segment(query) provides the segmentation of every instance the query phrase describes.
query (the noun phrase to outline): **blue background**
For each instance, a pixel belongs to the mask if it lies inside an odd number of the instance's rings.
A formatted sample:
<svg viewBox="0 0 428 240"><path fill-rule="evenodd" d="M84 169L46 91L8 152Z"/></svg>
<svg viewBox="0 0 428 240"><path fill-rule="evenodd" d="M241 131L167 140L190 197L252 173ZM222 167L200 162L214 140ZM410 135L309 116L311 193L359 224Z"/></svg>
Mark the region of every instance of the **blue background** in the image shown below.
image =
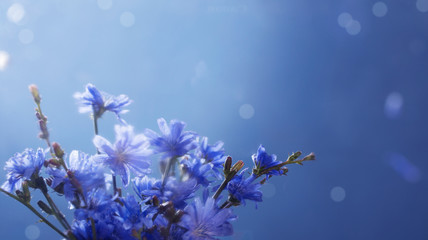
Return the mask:
<svg viewBox="0 0 428 240"><path fill-rule="evenodd" d="M28 84L37 83L42 94L44 111L49 118L49 127L53 141L59 142L67 151L79 149L89 153L94 153L92 123L88 116L79 114L72 94L89 82L112 94L128 94L134 102L125 118L139 133L148 128L157 130L156 119L161 117L186 121L189 129L209 137L211 143L220 140L225 141L225 149L235 160L242 159L250 166L250 157L261 143L283 160L293 151L315 152L318 160L301 166L291 166L287 177L273 178L265 188L264 202L256 210L252 203L235 210L240 219L234 223L236 235L229 239L428 239L428 162L428 111L428 11L427 0L384 1L387 7L386 16L378 17L373 14L374 1L249 0L235 1L218 0L196 1L114 1L109 8L109 1L56 0L52 1L18 1L2 0L0 4L0 51L10 59L0 71L0 161L2 165L13 154L29 147L46 146L36 136L38 132L33 110L34 105L27 89ZM41 231L39 239L58 239L57 235L22 206L4 195L0 195L0 239L26 239L25 228L35 224ZM99 124L101 134L112 139L115 117L108 113ZM16 2L26 11L24 17L18 22L9 21L7 11ZM354 20L339 24L339 15L348 12ZM62 208L66 208L65 200L57 198Z"/></svg>

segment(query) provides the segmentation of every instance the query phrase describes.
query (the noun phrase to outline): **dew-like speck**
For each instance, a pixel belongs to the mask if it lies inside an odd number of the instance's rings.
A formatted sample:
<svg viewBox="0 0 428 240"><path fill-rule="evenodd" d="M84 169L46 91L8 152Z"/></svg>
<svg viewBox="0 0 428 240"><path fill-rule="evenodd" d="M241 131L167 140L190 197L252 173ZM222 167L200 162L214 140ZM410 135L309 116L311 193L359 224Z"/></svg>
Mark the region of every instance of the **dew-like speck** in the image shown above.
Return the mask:
<svg viewBox="0 0 428 240"><path fill-rule="evenodd" d="M388 9L387 5L383 2L377 2L373 5L372 10L373 14L377 17L383 17L387 14L388 10Z"/></svg>
<svg viewBox="0 0 428 240"><path fill-rule="evenodd" d="M25 236L28 238L26 239L33 240L38 239L40 235L40 230L38 226L34 225L28 225L30 226L26 227L25 232Z"/></svg>
<svg viewBox="0 0 428 240"><path fill-rule="evenodd" d="M111 8L113 4L113 1L111 0L97 0L98 7L103 10L107 10Z"/></svg>
<svg viewBox="0 0 428 240"><path fill-rule="evenodd" d="M330 194L331 199L336 202L341 202L345 199L346 195L345 189L339 186L335 186L337 187L332 188Z"/></svg>
<svg viewBox="0 0 428 240"><path fill-rule="evenodd" d="M10 55L5 51L1 51L0 49L0 71L4 71L7 67L10 59Z"/></svg>
<svg viewBox="0 0 428 240"><path fill-rule="evenodd" d="M8 20L14 23L18 23L24 18L25 14L25 10L22 4L18 3L15 3L9 7L7 11L7 16Z"/></svg>
<svg viewBox="0 0 428 240"><path fill-rule="evenodd" d="M346 26L346 32L347 30L348 34L352 35L356 35L360 33L361 29L361 25L360 25L359 21L353 20Z"/></svg>
<svg viewBox="0 0 428 240"><path fill-rule="evenodd" d="M351 15L347 12L344 12L339 15L337 20L339 25L340 26L344 28L346 28L348 24L350 24L351 23L353 19Z"/></svg>
<svg viewBox="0 0 428 240"><path fill-rule="evenodd" d="M239 115L244 119L250 119L254 116L255 112L255 111L254 107L250 104L243 104L239 109Z"/></svg>
<svg viewBox="0 0 428 240"><path fill-rule="evenodd" d="M28 29L24 29L20 31L18 35L19 41L24 44L28 44L32 42L34 38L34 35L32 31Z"/></svg>
<svg viewBox="0 0 428 240"><path fill-rule="evenodd" d="M417 0L416 3L416 8L419 10L417 11L424 12L422 13L428 12L428 0Z"/></svg>
<svg viewBox="0 0 428 240"><path fill-rule="evenodd" d="M132 27L134 25L135 21L135 15L130 12L123 12L120 17L120 22L122 26L127 27Z"/></svg>
<svg viewBox="0 0 428 240"><path fill-rule="evenodd" d="M391 92L387 97L385 101L385 108L384 106L385 115L389 118L394 119L392 118L397 118L401 113L403 105L403 98L401 94L397 92Z"/></svg>

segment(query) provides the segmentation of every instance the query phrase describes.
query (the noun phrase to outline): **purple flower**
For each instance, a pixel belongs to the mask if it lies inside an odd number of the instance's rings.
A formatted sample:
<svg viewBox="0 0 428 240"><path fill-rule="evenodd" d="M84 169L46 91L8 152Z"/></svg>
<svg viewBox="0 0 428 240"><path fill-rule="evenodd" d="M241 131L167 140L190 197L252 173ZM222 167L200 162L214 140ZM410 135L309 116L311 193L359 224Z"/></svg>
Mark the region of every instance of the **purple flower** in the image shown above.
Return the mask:
<svg viewBox="0 0 428 240"><path fill-rule="evenodd" d="M105 111L110 111L116 114L117 118L124 123L124 122L119 115L125 113L128 111L121 108L128 106L132 101L125 95L113 96L107 93L99 91L95 86L91 84L86 84L86 91L82 93L78 92L74 94L74 98L78 100L80 105L79 111L82 113L86 113L88 112L93 113L95 118L101 117Z"/></svg>
<svg viewBox="0 0 428 240"><path fill-rule="evenodd" d="M186 124L183 122L175 120L170 121L169 127L166 121L161 117L158 121L158 125L162 135L160 135L150 129L146 129L144 133L149 140L151 145L154 149L156 153L163 153L164 157L179 157L184 155L190 151L196 148L196 133L188 131L183 131Z"/></svg>
<svg viewBox="0 0 428 240"><path fill-rule="evenodd" d="M44 163L45 159L45 155L43 149L39 148L35 151L32 149L27 149L21 153L17 153L6 162L4 169L7 173L6 176L7 180L2 186L3 189L11 193L14 190L21 189L23 181L27 180L31 180L31 177L38 174Z"/></svg>
<svg viewBox="0 0 428 240"><path fill-rule="evenodd" d="M95 156L96 161L101 162L112 170L113 174L121 176L123 184L126 188L130 180L130 169L139 176L148 174L150 171L149 167L150 165L150 161L147 157L153 152L148 149L149 144L146 140L145 136L141 134L137 135L134 134L132 126L122 126L116 125L115 128L116 136L116 140L114 144L112 144L107 140L100 136L95 136L93 142L101 154Z"/></svg>
<svg viewBox="0 0 428 240"><path fill-rule="evenodd" d="M187 206L184 210L186 213L182 218L181 222L181 226L187 229L187 231L183 236L183 240L203 240L208 239L212 240L216 237L228 236L233 234L233 227L229 221L236 219L232 214L232 209L219 209L216 205L215 200L209 197L204 204L198 198L191 204Z"/></svg>

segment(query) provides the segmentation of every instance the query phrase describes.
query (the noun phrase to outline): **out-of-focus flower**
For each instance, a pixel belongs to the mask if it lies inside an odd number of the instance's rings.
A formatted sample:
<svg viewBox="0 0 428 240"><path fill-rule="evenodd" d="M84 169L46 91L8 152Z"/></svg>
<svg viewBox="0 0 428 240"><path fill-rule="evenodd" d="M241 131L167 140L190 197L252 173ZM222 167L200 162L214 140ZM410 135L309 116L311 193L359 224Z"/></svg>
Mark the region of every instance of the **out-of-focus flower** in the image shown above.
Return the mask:
<svg viewBox="0 0 428 240"><path fill-rule="evenodd" d="M209 197L204 204L199 199L195 199L193 203L188 205L184 210L187 214L182 217L181 226L187 229L183 236L183 239L188 240L196 240L215 239L215 237L219 237L231 235L233 234L233 227L229 221L234 219L231 209L219 209L216 205L215 200Z"/></svg>
<svg viewBox="0 0 428 240"><path fill-rule="evenodd" d="M68 173L62 168L51 167L47 168L47 172L51 177L48 182L50 186L58 191L63 190L65 196L67 200L71 201L75 199L75 193L87 194L89 192L95 189L101 188L105 188L105 184L104 173L102 168L100 164L96 163L90 156L82 152L74 150L70 154L69 158L69 162ZM61 190L57 189L62 186Z"/></svg>
<svg viewBox="0 0 428 240"><path fill-rule="evenodd" d="M190 159L185 158L180 161L182 168L182 169L184 176L189 176L187 177L193 178L200 184L204 186L208 186L210 182L208 178L212 176L212 175L210 171L213 167L214 166L210 163L205 163L205 159L200 158Z"/></svg>
<svg viewBox="0 0 428 240"><path fill-rule="evenodd" d="M74 94L74 98L78 100L79 106L80 104L79 111L82 113L93 113L95 118L101 117L105 111L110 111L116 114L117 118L122 122L124 122L120 116L120 114L126 113L129 110L125 110L122 108L128 106L132 102L129 97L125 95L113 96L107 93L100 91L92 84L87 84L85 92L81 93L77 92Z"/></svg>
<svg viewBox="0 0 428 240"><path fill-rule="evenodd" d="M138 196L144 201L150 200L155 196L159 199L164 202L171 201L174 205L174 207L180 209L186 207L186 201L194 196L194 193L198 190L199 186L196 180L191 178L185 181L179 181L172 177L168 178L168 179L165 185L162 190L162 181L145 176L141 178L136 178L134 181L134 189Z"/></svg>
<svg viewBox="0 0 428 240"><path fill-rule="evenodd" d="M223 145L225 144L221 141L219 141L212 145L208 145L208 139L207 137L203 137L195 150L195 151L194 155L199 158L205 159L207 163L211 163L213 166L212 170L213 170L216 176L216 177L220 178L221 176L221 172L222 166L227 158L228 157L224 155Z"/></svg>
<svg viewBox="0 0 428 240"><path fill-rule="evenodd" d="M32 175L38 175L38 174L44 163L45 159L45 155L43 149L40 148L35 151L32 149L27 149L21 153L17 153L6 162L4 169L6 172L6 176L7 180L2 186L3 189L11 193L14 190L21 189L22 183L26 180L31 180Z"/></svg>
<svg viewBox="0 0 428 240"><path fill-rule="evenodd" d="M162 153L166 157L178 157L182 156L186 154L191 150L195 149L197 145L196 140L197 134L193 132L187 131L183 131L186 125L185 123L180 121L174 120L170 121L169 127L166 121L161 117L158 121L158 125L162 135L160 135L150 129L146 129L144 133L147 137L156 153Z"/></svg>
<svg viewBox="0 0 428 240"><path fill-rule="evenodd" d="M104 138L100 136L95 136L93 142L99 151L99 155L94 156L94 158L97 162L101 162L112 170L113 174L120 176L125 187L127 186L130 180L130 169L139 176L148 174L150 171L150 161L147 157L153 152L148 149L149 144L146 140L145 136L141 134L135 136L132 125L123 126L115 125L116 139L114 145Z"/></svg>

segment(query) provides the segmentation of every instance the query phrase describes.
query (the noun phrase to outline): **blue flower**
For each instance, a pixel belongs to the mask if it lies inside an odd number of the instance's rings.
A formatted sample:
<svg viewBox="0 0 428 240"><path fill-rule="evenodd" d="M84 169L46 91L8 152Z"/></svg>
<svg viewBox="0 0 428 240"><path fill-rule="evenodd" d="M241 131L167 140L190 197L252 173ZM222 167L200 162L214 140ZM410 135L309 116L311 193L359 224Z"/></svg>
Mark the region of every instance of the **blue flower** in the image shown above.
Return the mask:
<svg viewBox="0 0 428 240"><path fill-rule="evenodd" d="M257 202L261 202L262 200L262 192L258 189L262 186L258 183L253 183L253 182L256 178L257 177L253 174L249 177L246 180L243 176L243 175L246 171L243 171L239 174L235 175L235 177L227 184L227 188L231 197L232 197L233 201L236 201L245 205L245 199L250 200Z"/></svg>
<svg viewBox="0 0 428 240"><path fill-rule="evenodd" d="M224 143L220 141L217 142L213 145L208 145L208 139L207 137L203 137L201 141L198 145L195 151L194 155L199 158L205 159L206 161L207 162L212 164L213 166L212 170L213 170L216 176L216 177L221 178L221 172L222 166L226 160L227 156L224 155L224 152L223 147Z"/></svg>
<svg viewBox="0 0 428 240"><path fill-rule="evenodd" d="M63 191L65 195L66 199L70 201L75 200L75 195L76 191L81 194L85 194L95 189L101 188L105 188L105 184L104 173L101 165L93 161L93 159L86 154L75 150L70 153L69 162L68 173L63 169L52 167L48 167L47 172L51 177L51 182L50 186L54 189L62 184L63 184Z"/></svg>
<svg viewBox="0 0 428 240"><path fill-rule="evenodd" d="M153 147L156 153L163 153L165 157L179 157L184 155L190 151L196 148L196 133L188 131L182 131L186 125L184 122L174 120L170 121L169 127L166 121L161 117L158 121L158 125L162 135L160 135L150 129L146 129L144 133L148 138L152 147Z"/></svg>
<svg viewBox="0 0 428 240"><path fill-rule="evenodd" d="M94 117L98 118L102 116L105 111L110 111L116 114L117 118L122 122L124 122L119 115L127 112L128 111L121 108L128 106L132 101L125 95L113 96L104 92L99 91L95 86L91 84L87 84L85 92L81 93L78 92L74 94L74 98L76 98L81 106L78 110L82 113L90 112L94 114Z"/></svg>
<svg viewBox="0 0 428 240"><path fill-rule="evenodd" d="M189 179L186 181L177 181L174 177L169 177L162 191L162 181L151 178L145 176L141 178L136 178L134 181L134 190L140 198L144 201L150 200L155 196L164 202L171 201L173 202L175 208L184 208L186 205L186 200L187 200L193 197L198 188L197 180L193 179Z"/></svg>
<svg viewBox="0 0 428 240"><path fill-rule="evenodd" d="M215 200L209 197L204 204L198 198L191 204L187 206L184 210L187 214L182 217L181 226L187 229L187 231L183 236L183 240L203 240L208 239L212 240L216 237L228 236L233 234L233 227L229 221L233 220L235 218L232 214L232 209L219 209L216 205Z"/></svg>
<svg viewBox="0 0 428 240"><path fill-rule="evenodd" d="M180 162L185 175L187 175L192 178L196 179L198 183L206 187L208 186L211 181L207 179L212 176L211 172L210 171L213 167L212 163L207 163L206 164L205 159L197 158L191 160L186 158L183 158Z"/></svg>
<svg viewBox="0 0 428 240"><path fill-rule="evenodd" d="M125 230L133 230L131 229L140 230L143 226L147 228L151 228L153 224L151 219L154 214L155 213L151 214L149 210L149 205L142 206L137 201L134 196L127 196L126 198L122 198L121 201L123 204L123 206L119 205L117 207L117 214L116 218L121 222Z"/></svg>
<svg viewBox="0 0 428 240"><path fill-rule="evenodd" d="M101 162L112 170L113 174L121 176L124 187L128 185L130 178L130 169L137 175L144 175L149 173L150 160L147 157L153 152L148 149L149 145L144 135L135 135L132 126L123 126L115 125L116 139L114 145L104 138L100 136L95 136L93 142L101 154L94 156L95 160Z"/></svg>
<svg viewBox="0 0 428 240"><path fill-rule="evenodd" d="M282 168L282 162L278 161L276 161L277 157L275 154L269 155L265 150L265 149L261 144L258 149L257 153L252 155L252 159L254 164L253 173L257 175L258 176L265 174L267 178L270 175L281 175L285 173L283 169Z"/></svg>
<svg viewBox="0 0 428 240"><path fill-rule="evenodd" d="M7 173L6 176L7 180L2 186L3 189L9 192L17 189L21 189L22 183L26 180L31 180L32 175L38 175L38 174L44 163L45 159L45 155L43 149L39 148L35 151L32 149L27 149L21 153L17 153L6 162L4 169Z"/></svg>

